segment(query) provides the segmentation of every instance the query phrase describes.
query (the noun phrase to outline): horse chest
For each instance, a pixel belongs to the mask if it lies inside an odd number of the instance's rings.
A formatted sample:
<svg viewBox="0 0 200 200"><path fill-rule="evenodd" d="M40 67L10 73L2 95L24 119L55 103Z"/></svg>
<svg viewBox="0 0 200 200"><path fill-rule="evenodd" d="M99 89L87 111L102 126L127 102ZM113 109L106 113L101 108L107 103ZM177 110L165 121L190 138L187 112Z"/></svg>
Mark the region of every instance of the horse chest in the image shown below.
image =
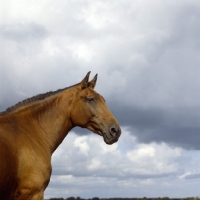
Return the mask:
<svg viewBox="0 0 200 200"><path fill-rule="evenodd" d="M22 197L22 196L27 198L25 199L30 199L36 195L42 195L43 192L47 186L49 182L51 173L51 167L50 160L43 156L41 152L37 151L33 151L33 149L24 148L24 149L20 151L20 155L18 163L18 183L15 192L15 198L17 199Z"/></svg>
<svg viewBox="0 0 200 200"><path fill-rule="evenodd" d="M26 147L21 149L18 158L18 177L23 180L23 179L27 179L36 177L42 181L45 181L50 178L51 172L51 168L50 157L47 156L41 149L37 148L28 148Z"/></svg>

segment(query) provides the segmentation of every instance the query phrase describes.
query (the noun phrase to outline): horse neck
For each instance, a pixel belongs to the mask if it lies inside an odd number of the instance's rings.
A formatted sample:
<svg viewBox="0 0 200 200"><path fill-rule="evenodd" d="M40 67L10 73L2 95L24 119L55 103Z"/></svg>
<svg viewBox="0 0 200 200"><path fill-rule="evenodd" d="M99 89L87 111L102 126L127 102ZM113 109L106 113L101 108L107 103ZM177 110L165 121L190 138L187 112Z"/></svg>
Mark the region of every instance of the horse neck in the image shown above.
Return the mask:
<svg viewBox="0 0 200 200"><path fill-rule="evenodd" d="M25 109L25 110L24 114L22 111L23 116L23 120L25 116L27 120L28 118L28 129L32 129L29 134L32 134L31 137L34 137L34 140L38 141L41 146L47 151L51 154L53 153L63 140L69 131L74 127L73 124L70 119L70 98L68 98L68 92L65 92L65 95L60 94L54 95L54 96L44 100L42 102L32 106L31 107L30 109Z"/></svg>

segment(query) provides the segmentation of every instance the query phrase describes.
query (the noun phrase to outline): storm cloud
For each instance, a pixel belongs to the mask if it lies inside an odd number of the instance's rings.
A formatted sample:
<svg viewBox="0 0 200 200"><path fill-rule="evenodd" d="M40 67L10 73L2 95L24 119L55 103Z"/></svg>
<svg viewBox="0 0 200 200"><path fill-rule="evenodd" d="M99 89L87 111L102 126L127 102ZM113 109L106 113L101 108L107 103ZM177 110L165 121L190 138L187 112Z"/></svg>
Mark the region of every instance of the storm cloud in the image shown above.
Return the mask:
<svg viewBox="0 0 200 200"><path fill-rule="evenodd" d="M199 148L200 134L200 70L199 66L200 62L200 28L199 24L200 16L200 2L191 0L148 1L144 0L136 1L78 1L52 1L44 2L14 1L8 0L1 3L0 38L0 112L22 100L38 94L63 88L80 82L87 72L92 70L90 79L98 72L98 80L95 90L103 95L109 108L118 120L122 128L123 132L117 144L110 146L105 145L102 138L85 129L77 128L73 129L52 157L53 172L50 184L45 194L48 198L56 195L65 197L78 196L89 198L94 196L105 197L151 197L164 196L175 197L198 196L200 160Z"/></svg>

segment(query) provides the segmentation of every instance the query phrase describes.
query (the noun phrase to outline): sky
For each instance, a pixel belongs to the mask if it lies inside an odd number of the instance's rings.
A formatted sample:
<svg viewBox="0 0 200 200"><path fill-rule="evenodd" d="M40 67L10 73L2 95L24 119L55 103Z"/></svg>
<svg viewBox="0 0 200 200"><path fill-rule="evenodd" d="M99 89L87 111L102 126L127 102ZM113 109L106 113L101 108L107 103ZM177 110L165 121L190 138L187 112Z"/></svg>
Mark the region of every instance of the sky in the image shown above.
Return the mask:
<svg viewBox="0 0 200 200"><path fill-rule="evenodd" d="M156 0L108 0L68 0L64 1L40 0L0 0L0 112L22 100L32 96L76 84L81 81L88 71L91 71L91 79L98 72L98 80L95 90L106 99L107 105L119 122L123 132L118 142L112 145L106 145L101 137L85 129L77 128L72 130L52 156L52 162L53 170L50 183L45 192L45 198L78 196L83 198L102 197L177 197L200 196L200 95L199 91L200 85L200 0L170 0L166 1Z"/></svg>

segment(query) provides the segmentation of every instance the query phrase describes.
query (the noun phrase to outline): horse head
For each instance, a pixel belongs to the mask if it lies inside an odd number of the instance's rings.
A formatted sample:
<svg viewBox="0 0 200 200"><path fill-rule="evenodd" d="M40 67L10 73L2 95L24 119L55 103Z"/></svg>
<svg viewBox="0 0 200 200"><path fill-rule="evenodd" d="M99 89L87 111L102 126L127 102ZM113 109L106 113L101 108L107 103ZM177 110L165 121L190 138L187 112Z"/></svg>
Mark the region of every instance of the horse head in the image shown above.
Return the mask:
<svg viewBox="0 0 200 200"><path fill-rule="evenodd" d="M71 115L71 119L74 125L75 126L79 126L83 128L86 128L103 137L105 143L108 144L112 144L118 141L118 139L121 134L121 130L119 125L117 121L106 105L105 99L99 94L94 90L94 88L96 84L97 79L97 75L90 81L88 81L90 72L88 72L84 79L78 84L74 87L76 87L76 91L74 100L72 102L73 106L72 107Z"/></svg>

